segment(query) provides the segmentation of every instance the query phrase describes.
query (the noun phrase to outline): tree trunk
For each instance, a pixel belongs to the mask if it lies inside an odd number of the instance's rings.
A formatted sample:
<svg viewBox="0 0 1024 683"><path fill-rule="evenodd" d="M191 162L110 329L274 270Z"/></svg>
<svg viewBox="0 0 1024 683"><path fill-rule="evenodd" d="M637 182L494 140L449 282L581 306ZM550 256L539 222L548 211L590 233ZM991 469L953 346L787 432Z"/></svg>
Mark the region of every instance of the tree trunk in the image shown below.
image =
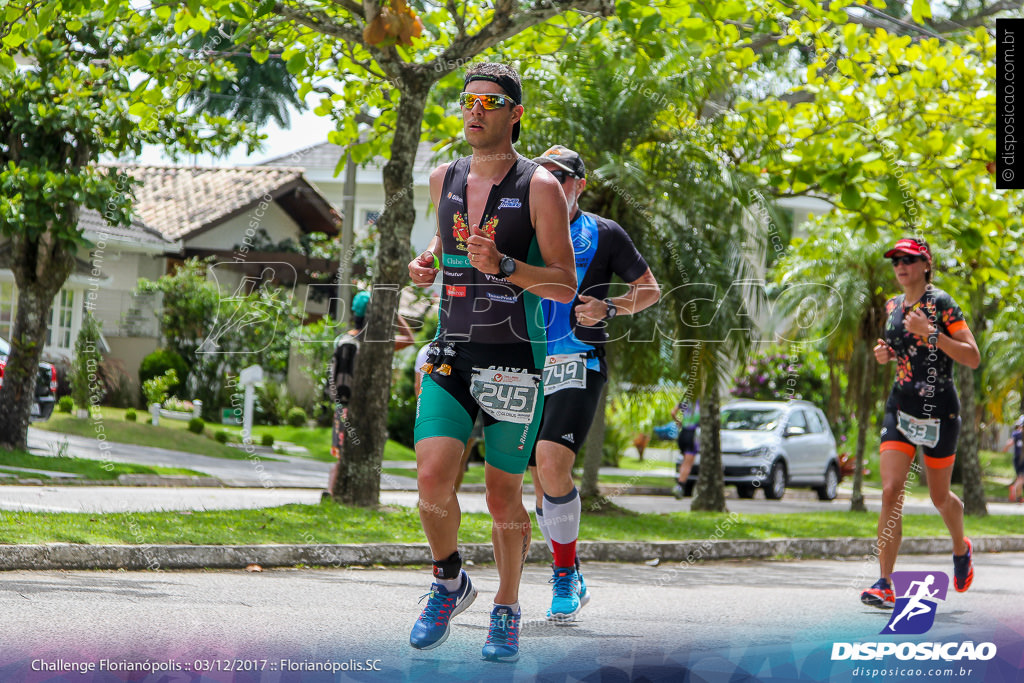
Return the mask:
<svg viewBox="0 0 1024 683"><path fill-rule="evenodd" d="M839 363L833 354L829 354L829 359L828 367L830 391L827 409L827 417L831 425L837 425L841 411L841 376Z"/></svg>
<svg viewBox="0 0 1024 683"><path fill-rule="evenodd" d="M725 500L724 477L720 444L720 413L717 387L714 382L709 381L700 402L700 462L699 475L691 507L691 511L704 511L727 512Z"/></svg>
<svg viewBox="0 0 1024 683"><path fill-rule="evenodd" d="M598 476L602 460L606 421L606 415L608 392L608 383L606 383L602 390L594 420L585 443L584 462L580 493L581 498L585 500L595 500L599 497Z"/></svg>
<svg viewBox="0 0 1024 683"><path fill-rule="evenodd" d="M878 364L872 356L867 340L857 340L853 360L857 364L855 396L857 405L857 441L855 455L855 468L850 511L867 512L863 494L863 474L867 432L870 423L875 387L875 379Z"/></svg>
<svg viewBox="0 0 1024 683"><path fill-rule="evenodd" d="M974 382L974 371L964 365L956 364L957 380L961 405L961 416L967 416L962 421L957 448L957 460L962 463L963 486L963 497L965 514L980 516L988 516L978 449L978 431L974 419L976 411L976 398Z"/></svg>
<svg viewBox="0 0 1024 683"><path fill-rule="evenodd" d="M14 235L10 242L12 268L18 290L17 309L11 340L12 351L4 370L2 387L0 391L0 448L25 450L27 446L27 433L41 359L51 317L54 299L71 273L74 263L74 254L68 251L65 245L49 231L34 239L22 234ZM67 219L77 224L79 211L76 206Z"/></svg>
<svg viewBox="0 0 1024 683"><path fill-rule="evenodd" d="M386 440L386 428L391 382L391 368L394 349L394 322L397 311L401 283L408 282L409 243L415 216L412 175L430 80L422 76L417 80L411 76L404 79L390 159L383 169L384 190L389 202L379 219L379 239L372 293L367 312L364 340L360 347L353 384L353 395L359 398L349 405L346 440L341 451L331 496L339 503L365 507L377 506L379 499L382 456ZM355 219L346 215L346 221Z"/></svg>

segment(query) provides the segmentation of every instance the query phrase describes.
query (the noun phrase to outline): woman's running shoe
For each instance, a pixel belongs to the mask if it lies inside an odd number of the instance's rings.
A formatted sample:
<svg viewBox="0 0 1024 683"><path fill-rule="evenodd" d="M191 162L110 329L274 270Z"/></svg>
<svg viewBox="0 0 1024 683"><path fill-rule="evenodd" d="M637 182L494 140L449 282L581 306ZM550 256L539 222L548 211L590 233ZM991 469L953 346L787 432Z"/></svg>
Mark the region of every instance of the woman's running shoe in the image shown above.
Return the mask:
<svg viewBox="0 0 1024 683"><path fill-rule="evenodd" d="M872 587L866 590L861 593L861 603L882 609L893 609L895 602L894 592L888 580L884 578L880 578Z"/></svg>

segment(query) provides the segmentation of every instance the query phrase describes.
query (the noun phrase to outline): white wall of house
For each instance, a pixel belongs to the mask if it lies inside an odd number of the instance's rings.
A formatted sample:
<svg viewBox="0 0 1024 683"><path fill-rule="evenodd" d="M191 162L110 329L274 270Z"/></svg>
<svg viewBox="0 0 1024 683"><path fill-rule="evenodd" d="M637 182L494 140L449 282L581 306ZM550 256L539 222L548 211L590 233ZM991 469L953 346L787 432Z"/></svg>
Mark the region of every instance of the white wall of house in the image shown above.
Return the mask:
<svg viewBox="0 0 1024 683"><path fill-rule="evenodd" d="M74 344L81 326L87 280L81 276L72 276L54 299L48 334L44 344L44 359L48 361L68 360L72 357ZM8 270L0 270L0 337L10 340L13 329L18 291L14 281L13 273Z"/></svg>
<svg viewBox="0 0 1024 683"><path fill-rule="evenodd" d="M94 306L92 313L101 324L104 337L108 339L119 337L128 338L138 337L155 339L159 334L159 327L154 315L159 302L159 295L134 295L139 279L157 280L164 274L166 265L163 255L133 252L107 248L101 260L95 257L92 262L102 270L102 280L95 284L90 284L90 288L95 287L95 297L88 301Z"/></svg>
<svg viewBox="0 0 1024 683"><path fill-rule="evenodd" d="M267 232L271 241L277 243L289 238L297 241L301 231L299 226L278 204L270 202L263 208L263 204L258 204L247 211L226 221L216 227L184 241L184 247L189 248L218 249L232 249L243 244L246 238L246 231L262 228Z"/></svg>
<svg viewBox="0 0 1024 683"><path fill-rule="evenodd" d="M368 223L384 211L386 204L381 167L371 165L358 168L356 174L355 225L357 239L366 235ZM411 237L412 248L416 251L424 250L436 232L436 220L430 203L429 190L429 173L432 167L428 160L418 159L413 175L413 195L415 210L415 219ZM313 183L330 202L341 210L345 208L344 183L345 168L338 177L333 177L333 168L307 167L304 172L305 177Z"/></svg>

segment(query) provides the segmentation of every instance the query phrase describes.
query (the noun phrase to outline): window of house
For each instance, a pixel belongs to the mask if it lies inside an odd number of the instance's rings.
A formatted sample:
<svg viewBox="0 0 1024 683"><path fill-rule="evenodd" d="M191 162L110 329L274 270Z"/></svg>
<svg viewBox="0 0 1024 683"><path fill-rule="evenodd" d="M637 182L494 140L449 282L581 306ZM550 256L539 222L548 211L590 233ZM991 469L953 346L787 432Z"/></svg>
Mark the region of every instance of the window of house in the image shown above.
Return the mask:
<svg viewBox="0 0 1024 683"><path fill-rule="evenodd" d="M15 297L14 284L0 282L0 336L10 341L12 334L14 317L15 313Z"/></svg>
<svg viewBox="0 0 1024 683"><path fill-rule="evenodd" d="M379 219L380 215L380 211L372 211L368 210L364 212L365 218L365 225L370 226L375 225Z"/></svg>
<svg viewBox="0 0 1024 683"><path fill-rule="evenodd" d="M63 288L55 298L47 345L62 348L72 348L72 320L74 293Z"/></svg>

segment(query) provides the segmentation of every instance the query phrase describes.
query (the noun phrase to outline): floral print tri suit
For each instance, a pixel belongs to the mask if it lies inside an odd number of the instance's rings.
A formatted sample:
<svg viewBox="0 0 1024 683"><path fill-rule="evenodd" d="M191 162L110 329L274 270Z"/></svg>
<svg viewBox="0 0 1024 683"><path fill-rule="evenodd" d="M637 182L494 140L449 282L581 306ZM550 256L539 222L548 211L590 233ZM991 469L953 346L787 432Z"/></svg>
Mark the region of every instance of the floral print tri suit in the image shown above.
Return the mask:
<svg viewBox="0 0 1024 683"><path fill-rule="evenodd" d="M906 330L903 319L915 310L923 310L938 332L950 336L968 326L960 309L946 292L929 285L920 300L909 306L905 306L904 295L895 296L886 303L887 319L883 338L896 354L897 375L885 407L880 450L897 450L913 457L917 444L922 444L926 465L933 468L945 468L953 463L960 426L960 405L952 375L954 360L934 346L929 346L927 338L918 336Z"/></svg>

